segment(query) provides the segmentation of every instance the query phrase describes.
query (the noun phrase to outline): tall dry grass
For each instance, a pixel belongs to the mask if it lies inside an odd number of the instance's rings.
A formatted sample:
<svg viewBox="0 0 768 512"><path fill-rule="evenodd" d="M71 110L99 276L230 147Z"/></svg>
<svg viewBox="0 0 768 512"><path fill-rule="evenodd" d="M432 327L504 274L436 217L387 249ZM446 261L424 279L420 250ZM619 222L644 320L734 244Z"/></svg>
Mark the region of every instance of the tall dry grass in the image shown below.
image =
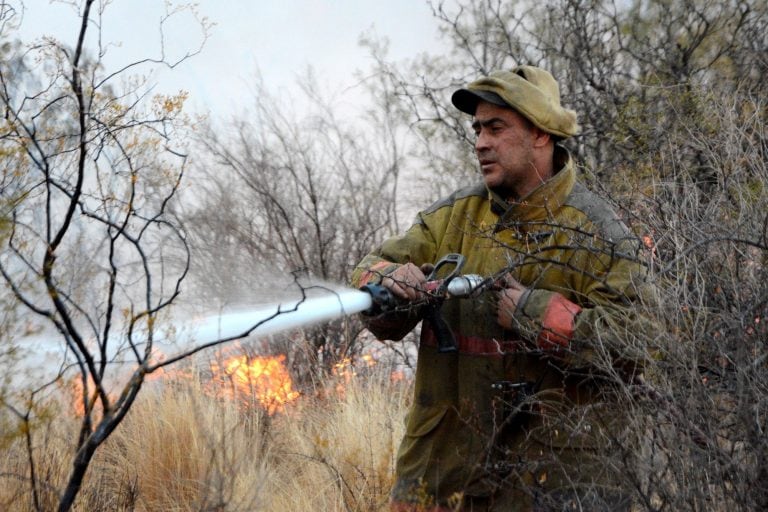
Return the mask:
<svg viewBox="0 0 768 512"><path fill-rule="evenodd" d="M173 381L146 390L123 423L96 455L74 509L80 511L294 511L298 510L363 511L385 510L392 479L395 450L401 436L408 384L390 381L387 371L375 372L343 381L330 380L322 386L307 392L281 414L270 416L257 407L246 410L233 401L210 396L199 381ZM63 483L72 449L67 440L75 439L76 421L62 415L35 430L32 437L36 471L49 484L41 493L40 509L55 510L57 493ZM0 509L9 512L35 510L28 482L29 464L24 437L19 437L0 453Z"/></svg>

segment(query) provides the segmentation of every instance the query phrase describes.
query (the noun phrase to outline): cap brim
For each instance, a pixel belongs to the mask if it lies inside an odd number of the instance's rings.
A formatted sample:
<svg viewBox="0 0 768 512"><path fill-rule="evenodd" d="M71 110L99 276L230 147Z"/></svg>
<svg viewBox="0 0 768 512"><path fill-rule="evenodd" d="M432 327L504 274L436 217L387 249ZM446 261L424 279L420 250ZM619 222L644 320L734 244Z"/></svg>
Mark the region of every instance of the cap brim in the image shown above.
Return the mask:
<svg viewBox="0 0 768 512"><path fill-rule="evenodd" d="M461 111L474 116L479 101L485 101L492 104L500 106L509 107L508 103L503 100L499 95L493 92L480 90L459 89L452 95L451 100L454 106Z"/></svg>

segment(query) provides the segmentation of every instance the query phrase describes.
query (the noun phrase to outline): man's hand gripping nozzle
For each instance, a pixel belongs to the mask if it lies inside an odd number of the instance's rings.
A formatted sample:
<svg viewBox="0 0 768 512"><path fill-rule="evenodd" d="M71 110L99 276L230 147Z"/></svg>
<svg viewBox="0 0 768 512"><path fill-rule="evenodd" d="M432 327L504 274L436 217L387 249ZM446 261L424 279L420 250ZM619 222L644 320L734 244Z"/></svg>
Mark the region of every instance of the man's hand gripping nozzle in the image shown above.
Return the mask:
<svg viewBox="0 0 768 512"><path fill-rule="evenodd" d="M445 300L451 298L467 298L475 296L491 285L494 281L475 274L460 275L460 272L465 263L465 258L460 254L452 253L445 256L437 262L423 287L427 295L426 304L408 303L397 297L387 288L379 284L371 284L363 286L361 290L370 294L373 304L371 308L363 312L364 315L373 316L410 308L417 305L422 307L422 315L425 321L429 323L435 335L438 345L438 353L451 353L459 351L451 329L441 315L441 308ZM452 265L453 269L446 276L441 276L441 271Z"/></svg>

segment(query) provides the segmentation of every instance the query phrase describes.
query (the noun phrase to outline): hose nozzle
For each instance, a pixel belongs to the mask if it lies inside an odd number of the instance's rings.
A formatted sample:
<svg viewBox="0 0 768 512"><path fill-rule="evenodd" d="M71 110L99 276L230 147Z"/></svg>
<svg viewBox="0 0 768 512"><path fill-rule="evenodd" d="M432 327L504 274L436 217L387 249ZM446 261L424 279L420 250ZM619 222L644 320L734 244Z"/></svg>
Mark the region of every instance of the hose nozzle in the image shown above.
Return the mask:
<svg viewBox="0 0 768 512"><path fill-rule="evenodd" d="M462 275L460 272L465 262L465 258L461 254L451 253L443 257L434 267L422 289L428 295L422 310L425 322L429 324L438 340L438 353L456 353L458 349L453 333L441 314L440 309L445 299L471 297L484 289L488 281L479 275L472 274ZM361 289L371 295L372 306L362 314L369 316L375 316L396 310L398 306L402 304L392 293L389 289L381 285L365 285ZM452 265L452 271L447 275L439 276L439 270Z"/></svg>
<svg viewBox="0 0 768 512"><path fill-rule="evenodd" d="M463 298L471 296L484 286L485 280L482 276L475 274L467 274L453 277L449 282L446 288L447 296L452 297Z"/></svg>

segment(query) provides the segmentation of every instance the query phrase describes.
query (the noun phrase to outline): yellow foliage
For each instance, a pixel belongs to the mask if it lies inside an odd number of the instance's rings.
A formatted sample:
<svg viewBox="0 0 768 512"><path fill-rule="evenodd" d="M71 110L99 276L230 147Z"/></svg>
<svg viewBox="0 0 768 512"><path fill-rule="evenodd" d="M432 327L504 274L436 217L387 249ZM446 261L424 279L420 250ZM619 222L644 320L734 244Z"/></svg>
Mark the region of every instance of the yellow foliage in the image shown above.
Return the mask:
<svg viewBox="0 0 768 512"><path fill-rule="evenodd" d="M181 113L185 102L188 97L188 92L181 90L177 95L158 95L154 97L155 111L159 114L164 114L168 116Z"/></svg>

